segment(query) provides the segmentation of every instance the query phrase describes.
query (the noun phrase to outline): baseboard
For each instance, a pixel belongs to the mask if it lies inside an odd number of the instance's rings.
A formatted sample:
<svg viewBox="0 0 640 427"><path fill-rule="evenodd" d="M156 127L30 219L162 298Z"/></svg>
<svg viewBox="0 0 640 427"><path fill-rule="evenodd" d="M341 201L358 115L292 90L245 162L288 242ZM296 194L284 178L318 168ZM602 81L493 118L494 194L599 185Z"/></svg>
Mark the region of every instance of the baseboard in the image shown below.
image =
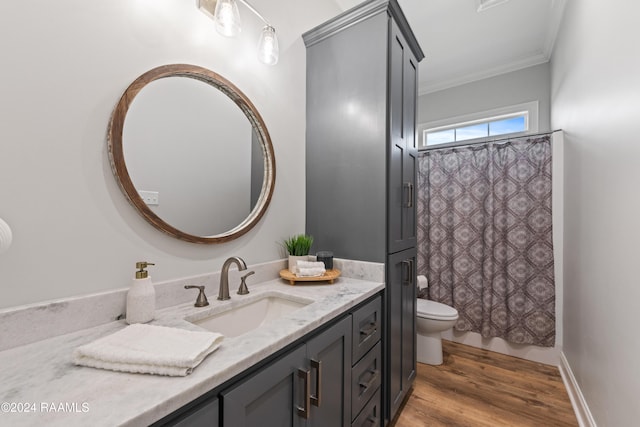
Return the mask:
<svg viewBox="0 0 640 427"><path fill-rule="evenodd" d="M442 333L442 338L459 343L527 360L554 366L558 366L560 362L559 357L561 352L558 347L540 347L532 345L524 345L514 344L497 337L491 338L483 338L480 334L473 332L462 332L451 329Z"/></svg>
<svg viewBox="0 0 640 427"><path fill-rule="evenodd" d="M580 427L597 427L583 394L575 378L568 362L563 352L560 352L560 360L559 369L578 421Z"/></svg>

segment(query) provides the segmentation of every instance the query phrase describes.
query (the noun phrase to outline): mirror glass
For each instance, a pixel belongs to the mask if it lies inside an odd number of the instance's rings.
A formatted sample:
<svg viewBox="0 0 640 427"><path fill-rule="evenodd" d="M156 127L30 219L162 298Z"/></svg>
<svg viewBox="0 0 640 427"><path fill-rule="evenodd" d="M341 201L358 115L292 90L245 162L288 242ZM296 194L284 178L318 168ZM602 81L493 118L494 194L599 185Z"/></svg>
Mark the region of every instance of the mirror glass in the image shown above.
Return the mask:
<svg viewBox="0 0 640 427"><path fill-rule="evenodd" d="M175 65L156 68L137 79L127 90L114 110L109 133L109 149L115 174L128 199L149 222L161 230L184 240L200 243L215 243L229 240L243 234L257 222L266 209L272 193L275 177L275 165L272 145L262 119L248 99L232 84L209 70L187 65Z"/></svg>

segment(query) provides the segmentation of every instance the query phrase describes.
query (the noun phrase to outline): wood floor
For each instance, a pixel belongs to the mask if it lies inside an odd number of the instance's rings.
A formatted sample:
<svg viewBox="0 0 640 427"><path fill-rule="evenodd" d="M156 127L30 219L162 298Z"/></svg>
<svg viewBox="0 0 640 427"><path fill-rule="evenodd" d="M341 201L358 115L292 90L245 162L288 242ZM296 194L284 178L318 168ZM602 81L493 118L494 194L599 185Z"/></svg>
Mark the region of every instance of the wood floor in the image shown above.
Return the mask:
<svg viewBox="0 0 640 427"><path fill-rule="evenodd" d="M438 367L418 363L417 376L413 391L396 420L395 427L442 426L496 427L501 426L530 426L543 427L578 426L577 421L558 369L554 367L443 340L444 363Z"/></svg>

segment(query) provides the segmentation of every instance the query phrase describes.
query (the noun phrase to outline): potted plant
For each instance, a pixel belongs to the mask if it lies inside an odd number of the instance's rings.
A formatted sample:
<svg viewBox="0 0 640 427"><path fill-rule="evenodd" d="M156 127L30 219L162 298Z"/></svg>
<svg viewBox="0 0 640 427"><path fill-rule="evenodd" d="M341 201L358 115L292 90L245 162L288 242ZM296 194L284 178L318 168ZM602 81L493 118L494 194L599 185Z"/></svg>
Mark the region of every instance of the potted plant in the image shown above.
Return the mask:
<svg viewBox="0 0 640 427"><path fill-rule="evenodd" d="M289 270L291 273L295 273L295 268L298 260L308 260L308 255L313 241L313 237L305 234L300 234L284 240L284 245L287 251L288 255Z"/></svg>

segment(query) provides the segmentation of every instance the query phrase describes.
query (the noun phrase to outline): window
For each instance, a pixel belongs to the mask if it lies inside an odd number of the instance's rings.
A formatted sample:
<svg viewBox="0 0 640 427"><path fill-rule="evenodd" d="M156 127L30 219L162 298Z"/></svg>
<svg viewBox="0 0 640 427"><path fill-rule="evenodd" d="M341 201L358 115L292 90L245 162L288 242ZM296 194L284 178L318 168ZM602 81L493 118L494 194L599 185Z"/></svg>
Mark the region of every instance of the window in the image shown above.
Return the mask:
<svg viewBox="0 0 640 427"><path fill-rule="evenodd" d="M426 148L438 145L454 143L462 141L481 141L496 136L514 135L537 131L538 102L529 103L493 110L462 117L454 118L447 120L425 124L421 126L420 148Z"/></svg>

